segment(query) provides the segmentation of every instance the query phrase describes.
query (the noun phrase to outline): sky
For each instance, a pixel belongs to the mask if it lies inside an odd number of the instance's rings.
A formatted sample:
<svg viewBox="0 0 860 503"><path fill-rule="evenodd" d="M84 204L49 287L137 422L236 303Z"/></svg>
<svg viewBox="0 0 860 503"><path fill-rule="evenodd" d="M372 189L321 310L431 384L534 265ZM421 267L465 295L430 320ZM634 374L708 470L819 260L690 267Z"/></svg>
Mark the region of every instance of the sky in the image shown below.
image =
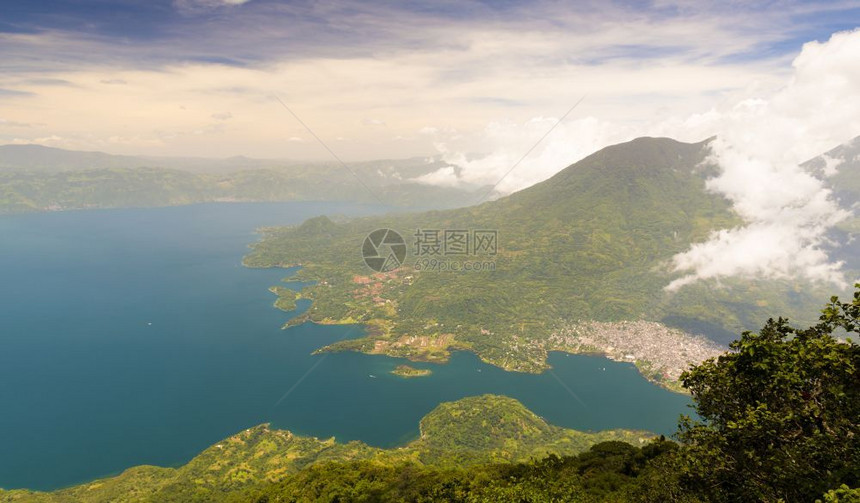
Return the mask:
<svg viewBox="0 0 860 503"><path fill-rule="evenodd" d="M529 143L582 97L586 98L567 118L575 127L567 135L585 135L570 152L558 153L561 164L611 142L650 132L652 124L704 112L752 86L771 88L781 84L805 42L826 40L835 32L851 29L860 15L859 2L715 2L555 2L492 1L384 2L236 0L2 0L0 31L0 143L38 143L57 147L114 153L222 157L237 155L301 159L327 159L329 155L291 114L274 99L278 97L344 160L490 153L513 136Z"/></svg>
<svg viewBox="0 0 860 503"><path fill-rule="evenodd" d="M676 257L670 266L683 275L668 288L677 289L696 281L737 275L798 276L844 284L839 263L831 263L823 251L827 230L850 215L839 209L824 185L801 170L798 164L860 134L860 1L576 1L482 1L392 2L237 0L0 0L0 143L35 143L55 147L123 154L332 160L330 150L346 161L438 155L450 165L424 177L422 183L457 186L497 185L502 194L530 186L602 147L646 135L697 141L717 135L712 151L723 172L708 183L709 190L727 196L746 223L735 229L724 229Z"/></svg>

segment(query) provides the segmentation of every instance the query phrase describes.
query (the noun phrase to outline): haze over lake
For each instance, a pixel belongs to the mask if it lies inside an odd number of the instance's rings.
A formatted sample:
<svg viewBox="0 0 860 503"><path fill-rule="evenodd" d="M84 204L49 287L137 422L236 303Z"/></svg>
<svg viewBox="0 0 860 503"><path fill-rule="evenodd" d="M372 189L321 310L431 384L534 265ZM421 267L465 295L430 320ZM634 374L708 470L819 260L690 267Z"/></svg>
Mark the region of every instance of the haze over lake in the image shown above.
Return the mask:
<svg viewBox="0 0 860 503"><path fill-rule="evenodd" d="M433 370L433 376L405 380L388 373L404 360L352 353L311 356L313 350L339 339L361 335L361 327L303 325L284 331L280 328L291 316L271 306L276 297L267 290L289 273L281 269L252 270L240 265L257 227L295 223L323 213L355 215L382 212L384 208L332 203L263 203L255 204L211 204L169 208L90 211L0 217L0 488L50 489L113 474L138 464L181 465L206 447L242 429L265 422L303 434L393 446L418 436L418 420L440 402L486 393L510 395L555 425L586 430L628 428L671 434L689 399L656 387L640 377L633 366L594 357L551 354L554 372L537 375L509 373L482 363L471 353L455 353L448 365L412 364Z"/></svg>

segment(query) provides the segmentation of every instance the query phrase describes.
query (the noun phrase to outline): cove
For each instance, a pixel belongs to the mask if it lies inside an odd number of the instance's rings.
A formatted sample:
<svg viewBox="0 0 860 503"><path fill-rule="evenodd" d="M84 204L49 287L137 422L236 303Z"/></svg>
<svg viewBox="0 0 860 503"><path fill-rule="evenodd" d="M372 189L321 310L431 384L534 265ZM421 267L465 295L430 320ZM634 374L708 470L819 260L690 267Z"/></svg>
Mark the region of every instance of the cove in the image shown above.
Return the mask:
<svg viewBox="0 0 860 503"><path fill-rule="evenodd" d="M111 475L135 465L179 466L210 445L245 428L266 422L299 434L363 441L376 446L393 446L417 437L419 419L441 402L486 393L510 395L555 425L586 430L630 428L670 434L690 400L647 383L631 365L590 356L550 354L553 372L535 375L506 372L480 362L473 354L457 352L446 365L410 364L434 370L428 378L404 379L388 373L404 360L353 353L310 355L317 348L343 338L361 335L361 326L323 326L306 324L281 331L290 314L275 309L269 288L290 273L281 269L247 269L240 262L258 227L296 223L320 214L362 215L383 212L387 208L339 203L304 202L300 203L207 204L166 208L86 211L0 216L0 487L48 490Z"/></svg>

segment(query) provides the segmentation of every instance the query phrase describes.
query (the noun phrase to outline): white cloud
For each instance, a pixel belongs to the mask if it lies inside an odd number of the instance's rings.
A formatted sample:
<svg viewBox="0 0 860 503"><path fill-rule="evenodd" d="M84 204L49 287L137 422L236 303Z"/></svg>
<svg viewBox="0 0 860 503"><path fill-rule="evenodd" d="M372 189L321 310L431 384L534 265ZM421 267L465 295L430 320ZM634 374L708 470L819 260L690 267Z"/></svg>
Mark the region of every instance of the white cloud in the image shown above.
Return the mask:
<svg viewBox="0 0 860 503"><path fill-rule="evenodd" d="M6 126L7 127L28 128L32 126L32 124L28 123L21 122L8 120L4 118L0 118L0 127Z"/></svg>
<svg viewBox="0 0 860 503"><path fill-rule="evenodd" d="M365 118L362 120L362 124L366 126L372 126L370 127L381 126L386 126L386 124L383 120L375 118Z"/></svg>
<svg viewBox="0 0 860 503"><path fill-rule="evenodd" d="M844 163L844 159L828 157L826 154L821 156L822 161L823 160L824 164L822 172L825 177L829 177L837 174L839 166Z"/></svg>
<svg viewBox="0 0 860 503"><path fill-rule="evenodd" d="M671 291L699 280L734 276L797 277L846 285L838 263L831 263L824 250L827 230L850 214L841 210L822 181L812 176L800 167L801 163L849 140L860 132L860 37L860 31L836 33L828 42L808 42L793 63L794 74L788 84L771 96L746 99L723 111L713 113L709 119L719 136L712 146L714 159L721 168L721 174L708 182L709 189L726 197L747 224L718 232L709 239L674 257L674 270L687 274L668 285L667 290Z"/></svg>
<svg viewBox="0 0 860 503"><path fill-rule="evenodd" d="M556 126L558 118L537 117L520 124L510 121L491 122L485 129L480 140L490 150L489 154L475 156L459 151L452 151L447 143L436 142L435 146L444 161L460 169L441 168L436 172L421 177L417 180L423 183L451 186L464 185L494 186L497 194L508 194L547 179L560 170L607 145L632 138L633 133L630 129L591 117L567 120ZM550 130L549 134L543 141L537 142Z"/></svg>
<svg viewBox="0 0 860 503"><path fill-rule="evenodd" d="M31 144L48 145L55 145L62 146L68 143L68 139L55 135L50 135L52 136L39 137L31 139L17 138L12 139L10 143L18 145L27 145Z"/></svg>
<svg viewBox="0 0 860 503"><path fill-rule="evenodd" d="M237 6L245 4L252 0L174 0L174 7L182 13L191 13L200 11L213 9L225 6Z"/></svg>
<svg viewBox="0 0 860 503"><path fill-rule="evenodd" d="M412 180L423 184L447 187L455 187L463 185L462 181L458 176L455 167L451 166L445 166L433 172L418 177Z"/></svg>

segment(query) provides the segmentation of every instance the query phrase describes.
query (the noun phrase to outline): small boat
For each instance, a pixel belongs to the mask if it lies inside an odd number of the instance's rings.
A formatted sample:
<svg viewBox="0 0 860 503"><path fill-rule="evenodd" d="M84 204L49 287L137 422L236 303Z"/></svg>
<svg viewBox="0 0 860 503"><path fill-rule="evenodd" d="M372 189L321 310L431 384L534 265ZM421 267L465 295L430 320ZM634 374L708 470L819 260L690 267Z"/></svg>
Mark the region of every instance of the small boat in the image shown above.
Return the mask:
<svg viewBox="0 0 860 503"><path fill-rule="evenodd" d="M371 374L368 376L371 378L376 378L376 376Z"/></svg>

